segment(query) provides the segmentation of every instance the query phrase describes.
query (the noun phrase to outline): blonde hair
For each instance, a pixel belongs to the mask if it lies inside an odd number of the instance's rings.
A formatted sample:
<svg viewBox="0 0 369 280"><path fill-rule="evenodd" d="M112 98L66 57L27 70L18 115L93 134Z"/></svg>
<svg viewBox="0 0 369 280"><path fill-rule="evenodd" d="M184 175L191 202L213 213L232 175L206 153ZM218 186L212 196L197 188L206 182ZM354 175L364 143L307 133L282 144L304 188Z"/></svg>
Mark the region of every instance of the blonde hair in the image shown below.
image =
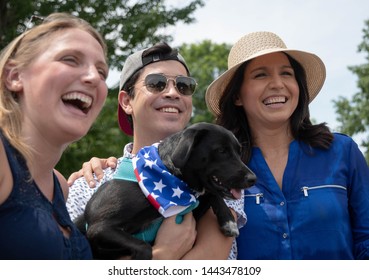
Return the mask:
<svg viewBox="0 0 369 280"><path fill-rule="evenodd" d="M98 31L91 26L87 21L69 14L63 13L53 13L44 19L42 23L26 31L13 40L7 47L3 49L0 55L0 127L3 133L14 147L21 152L26 159L30 160L30 149L21 137L21 131L23 115L17 99L17 95L7 88L5 83L7 76L9 66L21 69L26 67L31 64L34 59L42 52L45 43L52 35L61 30L73 28L77 28L85 31L95 38L102 47L107 61L107 47L103 38Z"/></svg>

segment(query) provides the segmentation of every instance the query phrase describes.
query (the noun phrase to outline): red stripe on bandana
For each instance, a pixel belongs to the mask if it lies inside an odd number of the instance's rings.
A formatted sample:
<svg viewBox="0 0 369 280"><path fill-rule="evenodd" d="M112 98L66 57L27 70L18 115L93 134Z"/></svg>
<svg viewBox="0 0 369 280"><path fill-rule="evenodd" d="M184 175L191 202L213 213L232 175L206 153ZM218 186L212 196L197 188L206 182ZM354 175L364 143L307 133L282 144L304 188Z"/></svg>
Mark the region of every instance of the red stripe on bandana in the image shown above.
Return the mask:
<svg viewBox="0 0 369 280"><path fill-rule="evenodd" d="M149 201L155 208L157 210L161 207L160 205L156 200L150 193L147 197L147 198Z"/></svg>

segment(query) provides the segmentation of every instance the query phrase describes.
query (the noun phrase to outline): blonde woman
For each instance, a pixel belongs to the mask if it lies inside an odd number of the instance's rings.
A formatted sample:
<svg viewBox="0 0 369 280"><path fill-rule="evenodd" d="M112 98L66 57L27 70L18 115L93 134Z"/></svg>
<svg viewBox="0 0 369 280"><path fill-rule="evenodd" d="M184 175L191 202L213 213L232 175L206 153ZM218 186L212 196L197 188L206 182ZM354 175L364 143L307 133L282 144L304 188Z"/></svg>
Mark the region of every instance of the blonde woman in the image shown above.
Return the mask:
<svg viewBox="0 0 369 280"><path fill-rule="evenodd" d="M49 16L40 24L26 31L11 42L1 53L0 64L1 75L0 86L0 259L90 259L92 255L87 241L78 231L69 217L65 204L68 192L66 181L53 170L66 147L86 134L101 110L107 97L107 86L105 81L108 74L105 43L97 31L85 21L67 14L56 13Z"/></svg>

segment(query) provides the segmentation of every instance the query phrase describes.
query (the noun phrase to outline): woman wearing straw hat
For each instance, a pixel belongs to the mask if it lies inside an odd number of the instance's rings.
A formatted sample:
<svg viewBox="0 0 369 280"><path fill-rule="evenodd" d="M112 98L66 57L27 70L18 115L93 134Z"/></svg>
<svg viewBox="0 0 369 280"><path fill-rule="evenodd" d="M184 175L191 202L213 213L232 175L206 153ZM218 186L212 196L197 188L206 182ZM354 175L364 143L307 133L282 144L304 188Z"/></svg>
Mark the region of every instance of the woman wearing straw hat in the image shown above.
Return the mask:
<svg viewBox="0 0 369 280"><path fill-rule="evenodd" d="M289 49L278 36L270 32L255 32L242 37L231 49L228 59L228 70L224 73L209 86L206 93L206 101L209 109L216 117L216 122L232 131L243 145L242 150L243 160L255 173L258 179L256 185L245 191L244 200L244 208L249 221L241 230L237 242L239 259L369 259L369 171L368 166L356 143L348 136L331 132L325 123L315 125L310 121L308 105L316 96L322 87L325 79L325 66L319 57L307 52Z"/></svg>

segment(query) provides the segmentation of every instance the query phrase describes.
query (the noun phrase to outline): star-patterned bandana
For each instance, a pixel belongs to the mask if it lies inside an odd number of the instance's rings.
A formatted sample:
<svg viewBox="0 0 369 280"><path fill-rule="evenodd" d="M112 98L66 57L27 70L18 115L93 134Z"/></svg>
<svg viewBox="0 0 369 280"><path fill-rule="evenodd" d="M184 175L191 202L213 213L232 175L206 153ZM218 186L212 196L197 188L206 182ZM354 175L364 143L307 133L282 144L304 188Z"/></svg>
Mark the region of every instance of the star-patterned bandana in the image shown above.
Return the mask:
<svg viewBox="0 0 369 280"><path fill-rule="evenodd" d="M196 204L197 202L196 195L192 190L188 188L187 184L175 176L171 174L162 162L158 153L158 143L153 145L142 148L132 160L135 175L140 186L143 192L150 202L165 218L175 215Z"/></svg>

